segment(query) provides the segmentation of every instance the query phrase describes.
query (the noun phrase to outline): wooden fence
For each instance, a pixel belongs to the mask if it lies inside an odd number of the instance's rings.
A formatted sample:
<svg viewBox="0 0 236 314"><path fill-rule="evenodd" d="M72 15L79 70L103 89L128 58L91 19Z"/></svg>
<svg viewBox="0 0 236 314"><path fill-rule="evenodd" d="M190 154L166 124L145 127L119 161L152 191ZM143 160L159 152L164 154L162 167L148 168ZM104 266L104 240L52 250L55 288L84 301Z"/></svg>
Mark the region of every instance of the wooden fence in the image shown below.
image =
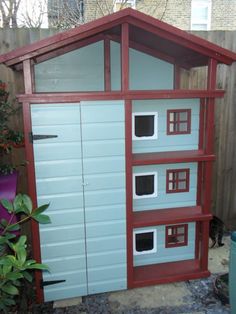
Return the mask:
<svg viewBox="0 0 236 314"><path fill-rule="evenodd" d="M215 114L215 143L216 161L214 167L212 211L223 220L228 227L236 229L236 63L230 67L219 64L217 85L226 91L224 99L217 100ZM26 29L0 29L0 54L4 53L13 49L54 34L58 31L54 30ZM236 52L236 31L212 31L208 32L194 32L195 34L226 48ZM23 87L22 78L20 73L15 73L0 64L0 79L8 83L11 93L15 94L23 91ZM195 69L184 75L190 79L188 84L186 80L183 80L183 87L192 88L200 88L204 87L206 83L205 76L205 69ZM22 127L22 119L18 118L13 121L18 129ZM21 159L22 160L24 152L17 152L15 155L16 162ZM22 189L26 189L25 174L21 174L22 183L21 181Z"/></svg>

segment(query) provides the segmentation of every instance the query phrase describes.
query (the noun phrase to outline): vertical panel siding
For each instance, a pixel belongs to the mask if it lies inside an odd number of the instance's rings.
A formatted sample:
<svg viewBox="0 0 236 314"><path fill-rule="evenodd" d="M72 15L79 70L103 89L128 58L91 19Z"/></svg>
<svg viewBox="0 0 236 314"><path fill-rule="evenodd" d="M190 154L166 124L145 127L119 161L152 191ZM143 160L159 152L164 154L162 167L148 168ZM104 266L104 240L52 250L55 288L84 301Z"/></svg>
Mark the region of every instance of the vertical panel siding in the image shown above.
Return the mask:
<svg viewBox="0 0 236 314"><path fill-rule="evenodd" d="M57 138L35 141L34 144L34 150L38 204L51 203L47 213L51 216L52 223L48 225L40 225L40 236L42 261L48 264L50 268L50 273L44 271L43 276L43 280L66 280L65 282L50 286L44 288L45 300L47 301L87 294L87 283L85 249L84 220L82 178L81 145L80 122L80 116L79 105L71 104L64 105L32 105L32 130L34 134L49 134L58 135Z"/></svg>
<svg viewBox="0 0 236 314"><path fill-rule="evenodd" d="M36 91L39 92L86 91L104 91L104 59L103 42L101 41L76 50L35 65L35 77Z"/></svg>
<svg viewBox="0 0 236 314"><path fill-rule="evenodd" d="M192 150L198 148L199 118L199 99L184 99L166 100L147 100L133 101L133 107L132 109L133 113L138 112L158 112L158 138L151 140L133 140L133 153L152 152L170 151L183 150ZM171 109L191 109L191 134L173 135L167 135L167 110Z"/></svg>
<svg viewBox="0 0 236 314"><path fill-rule="evenodd" d="M134 266L138 266L145 265L162 263L167 262L179 261L183 260L194 259L195 255L195 223L188 223L188 243L186 246L170 248L165 247L165 225L155 227L145 228L133 229L140 231L146 231L156 229L157 233L156 238L157 236L157 252L148 254L136 255L134 257Z"/></svg>
<svg viewBox="0 0 236 314"><path fill-rule="evenodd" d="M126 217L125 194L125 160L124 115L124 103L120 101L98 101L96 102L82 102L81 105L83 125L82 127L83 149L83 164L85 185L84 187L86 230L87 261L88 267L88 294L123 289L127 289L126 276Z"/></svg>
<svg viewBox="0 0 236 314"><path fill-rule="evenodd" d="M175 207L194 206L196 205L197 181L197 163L180 163L176 164L165 164L161 165L139 166L133 167L133 173L148 173L157 172L158 181L157 184L157 196L148 198L137 199L133 199L133 203L134 211L138 211L155 209L170 208ZM189 192L166 193L166 169L185 169L190 168L190 173Z"/></svg>
<svg viewBox="0 0 236 314"><path fill-rule="evenodd" d="M133 90L169 89L173 89L173 65L159 59L133 49L129 49L130 55L130 89ZM120 44L111 41L111 82L112 90L120 90L121 88L120 56Z"/></svg>

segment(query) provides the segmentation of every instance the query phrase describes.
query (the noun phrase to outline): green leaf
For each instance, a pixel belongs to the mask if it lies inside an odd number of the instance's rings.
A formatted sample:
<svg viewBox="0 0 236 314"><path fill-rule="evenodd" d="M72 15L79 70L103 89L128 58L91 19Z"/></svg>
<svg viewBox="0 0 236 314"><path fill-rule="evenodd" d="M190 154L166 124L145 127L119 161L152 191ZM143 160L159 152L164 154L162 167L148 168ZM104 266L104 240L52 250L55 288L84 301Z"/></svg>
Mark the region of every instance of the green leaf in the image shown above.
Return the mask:
<svg viewBox="0 0 236 314"><path fill-rule="evenodd" d="M38 215L33 215L32 218L40 223L45 224L51 223L50 217L46 215L40 214Z"/></svg>
<svg viewBox="0 0 236 314"><path fill-rule="evenodd" d="M32 202L29 196L25 194L23 194L22 197L22 201L25 206L27 209L29 213L31 213L33 208Z"/></svg>
<svg viewBox="0 0 236 314"><path fill-rule="evenodd" d="M16 246L20 246L25 245L26 241L27 241L27 237L25 235L21 235L18 241L17 240Z"/></svg>
<svg viewBox="0 0 236 314"><path fill-rule="evenodd" d="M28 266L27 265L27 269L32 269L45 270L49 270L49 267L47 265L38 263L34 263L36 264L32 264Z"/></svg>
<svg viewBox="0 0 236 314"><path fill-rule="evenodd" d="M16 304L16 303L13 299L7 298L5 298L4 301L7 306L12 306Z"/></svg>
<svg viewBox="0 0 236 314"><path fill-rule="evenodd" d="M23 271L22 274L26 280L29 280L27 281L32 282L33 278L31 274L29 272L25 271Z"/></svg>
<svg viewBox="0 0 236 314"><path fill-rule="evenodd" d="M9 284L7 284L2 287L2 291L3 291L11 295L18 295L19 293L18 289L14 286L13 285L8 283Z"/></svg>
<svg viewBox="0 0 236 314"><path fill-rule="evenodd" d="M9 213L12 213L14 210L13 205L10 201L6 199L2 199L1 202L2 206L6 209L7 209Z"/></svg>
<svg viewBox="0 0 236 314"><path fill-rule="evenodd" d="M49 206L51 204L47 204L43 205L35 209L34 210L32 214L32 216L38 215L43 213Z"/></svg>
<svg viewBox="0 0 236 314"><path fill-rule="evenodd" d="M9 225L9 227L7 227L7 231L16 231L20 229L20 228L19 224L15 224L17 225Z"/></svg>
<svg viewBox="0 0 236 314"><path fill-rule="evenodd" d="M5 219L1 219L1 224L4 228L8 225L8 221Z"/></svg>
<svg viewBox="0 0 236 314"><path fill-rule="evenodd" d="M19 272L10 272L12 273L8 273L6 276L7 279L14 281L18 279L20 279L24 277L24 275Z"/></svg>

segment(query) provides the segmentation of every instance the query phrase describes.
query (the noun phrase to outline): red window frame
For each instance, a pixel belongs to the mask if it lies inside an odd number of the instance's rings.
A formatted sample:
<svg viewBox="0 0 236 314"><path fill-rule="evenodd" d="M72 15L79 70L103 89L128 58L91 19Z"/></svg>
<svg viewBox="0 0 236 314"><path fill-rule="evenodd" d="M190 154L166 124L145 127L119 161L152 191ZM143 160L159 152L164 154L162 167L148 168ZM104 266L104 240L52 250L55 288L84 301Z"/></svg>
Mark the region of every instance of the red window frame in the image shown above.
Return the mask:
<svg viewBox="0 0 236 314"><path fill-rule="evenodd" d="M167 110L167 135L173 135L186 134L190 134L191 132L191 109L170 109L172 110ZM180 118L180 114L184 112L188 113L187 114L187 119L185 120L181 120ZM187 128L185 131L181 131L181 127L180 129L181 124L186 124L187 122ZM170 117L172 113L174 116L174 120L172 121ZM171 126L171 125L173 125L173 132Z"/></svg>
<svg viewBox="0 0 236 314"><path fill-rule="evenodd" d="M176 247L187 246L188 244L188 224L179 224L181 225L176 225L166 226L166 236L165 247L168 248ZM178 241L178 237L183 237L183 240L179 242ZM179 230L177 230L181 228L181 229L184 228L184 232L179 232ZM176 238L177 240L175 243L172 238ZM171 230L171 234L168 233L170 233L169 231Z"/></svg>
<svg viewBox="0 0 236 314"><path fill-rule="evenodd" d="M168 169L166 172L166 193L174 193L189 192L190 171L190 170L191 169L187 168L185 169ZM179 188L179 184L185 182L185 188ZM185 178L181 178L180 179L179 174L182 173L185 172ZM174 185L173 186L173 189L170 189L170 184ZM172 174L172 179L170 178L170 174Z"/></svg>

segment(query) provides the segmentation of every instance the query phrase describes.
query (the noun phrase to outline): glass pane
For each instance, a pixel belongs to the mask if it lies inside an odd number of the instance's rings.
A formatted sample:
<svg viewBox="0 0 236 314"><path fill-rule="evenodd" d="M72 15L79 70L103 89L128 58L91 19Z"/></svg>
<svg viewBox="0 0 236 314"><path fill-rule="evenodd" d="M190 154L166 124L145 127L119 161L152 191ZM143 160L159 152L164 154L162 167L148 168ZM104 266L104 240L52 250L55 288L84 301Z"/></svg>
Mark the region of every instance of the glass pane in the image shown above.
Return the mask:
<svg viewBox="0 0 236 314"><path fill-rule="evenodd" d="M149 251L153 249L154 247L154 233L152 232L148 232L144 233L140 233L135 235L136 238L135 239L136 251L138 252Z"/></svg>
<svg viewBox="0 0 236 314"><path fill-rule="evenodd" d="M191 29L194 30L207 30L207 24L192 24L192 25Z"/></svg>
<svg viewBox="0 0 236 314"><path fill-rule="evenodd" d="M174 132L174 124L172 123L170 123L169 128L169 132Z"/></svg>
<svg viewBox="0 0 236 314"><path fill-rule="evenodd" d="M184 112L179 112L179 117L180 121L186 121L187 120L187 116L188 116L186 111Z"/></svg>
<svg viewBox="0 0 236 314"><path fill-rule="evenodd" d="M179 131L182 132L187 132L188 130L188 126L187 122L185 123L180 123L179 126Z"/></svg>
<svg viewBox="0 0 236 314"><path fill-rule="evenodd" d="M173 180L173 173L171 172L169 172L168 177L169 175L169 180Z"/></svg>
<svg viewBox="0 0 236 314"><path fill-rule="evenodd" d="M206 6L195 6L193 11L192 14L192 19L197 20L207 20L208 16L208 7Z"/></svg>
<svg viewBox="0 0 236 314"><path fill-rule="evenodd" d="M154 193L154 175L145 175L143 176L136 176L135 178L136 182L135 183L136 195L140 196L145 195L150 195Z"/></svg>
<svg viewBox="0 0 236 314"><path fill-rule="evenodd" d="M178 189L180 190L184 189L185 191L186 187L186 181L179 181L178 184Z"/></svg>
<svg viewBox="0 0 236 314"><path fill-rule="evenodd" d="M177 236L177 242L179 243L183 243L184 241L184 235L180 235L182 236Z"/></svg>
<svg viewBox="0 0 236 314"><path fill-rule="evenodd" d="M185 229L183 225L182 227L178 227L177 230L178 233L182 233L183 234Z"/></svg>
<svg viewBox="0 0 236 314"><path fill-rule="evenodd" d="M138 137L149 136L153 136L154 134L154 124L155 122L154 115L147 115L143 116L135 116L135 136Z"/></svg>
<svg viewBox="0 0 236 314"><path fill-rule="evenodd" d="M168 228L168 235L172 235L172 228Z"/></svg>
<svg viewBox="0 0 236 314"><path fill-rule="evenodd" d="M169 121L173 122L174 120L174 113L172 111L169 115Z"/></svg>
<svg viewBox="0 0 236 314"><path fill-rule="evenodd" d="M168 244L174 244L178 243L178 237L176 235L172 235L168 237Z"/></svg>
<svg viewBox="0 0 236 314"><path fill-rule="evenodd" d="M184 171L180 172L178 174L179 179L186 179L186 172Z"/></svg>

